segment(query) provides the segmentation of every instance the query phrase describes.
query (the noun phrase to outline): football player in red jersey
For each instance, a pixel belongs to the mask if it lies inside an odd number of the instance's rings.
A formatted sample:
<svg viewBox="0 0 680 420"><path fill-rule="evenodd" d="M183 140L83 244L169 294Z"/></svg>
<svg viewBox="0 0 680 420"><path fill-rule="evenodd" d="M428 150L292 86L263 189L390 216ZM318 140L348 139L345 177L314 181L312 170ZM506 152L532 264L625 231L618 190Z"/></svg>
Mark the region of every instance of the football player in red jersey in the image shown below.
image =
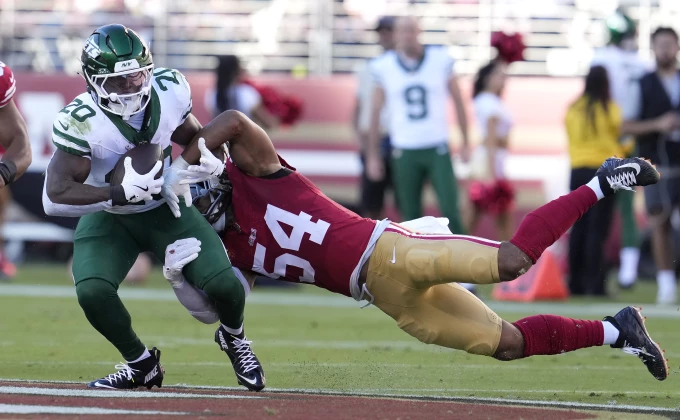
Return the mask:
<svg viewBox="0 0 680 420"><path fill-rule="evenodd" d="M668 366L662 350L650 338L638 309L630 306L603 320L580 320L551 315L535 315L510 323L501 319L480 300L456 283L461 282L484 284L513 280L530 268L546 248L553 243L598 200L615 192L658 182L659 174L647 160L609 158L588 184L533 211L526 217L510 241L499 243L485 239L458 235L423 234L387 220L379 221L361 218L329 199L308 180L278 156L270 139L263 130L238 111L227 111L203 128L182 155L192 165L182 175L182 183L193 183L209 180L215 186L193 200L216 229L224 231L222 237L239 277L252 283L255 273L288 281L311 283L334 292L372 303L395 320L400 328L421 341L507 361L535 355L559 354L583 348L608 344L638 356L657 380L664 380L668 374ZM192 237L170 244L167 250L164 272L182 303L198 320L215 322L209 299L182 280L181 269L198 255L201 244ZM228 143L228 158L225 164L210 152L221 148Z"/></svg>
<svg viewBox="0 0 680 420"><path fill-rule="evenodd" d="M25 122L14 102L13 97L16 90L16 81L10 68L0 61L0 153L2 157L0 161L0 227L4 225L5 212L10 200L9 191L6 186L22 175L26 171L32 160L31 149ZM5 241L0 240L0 276L11 277L15 274L16 270L13 264L7 260L1 244Z"/></svg>

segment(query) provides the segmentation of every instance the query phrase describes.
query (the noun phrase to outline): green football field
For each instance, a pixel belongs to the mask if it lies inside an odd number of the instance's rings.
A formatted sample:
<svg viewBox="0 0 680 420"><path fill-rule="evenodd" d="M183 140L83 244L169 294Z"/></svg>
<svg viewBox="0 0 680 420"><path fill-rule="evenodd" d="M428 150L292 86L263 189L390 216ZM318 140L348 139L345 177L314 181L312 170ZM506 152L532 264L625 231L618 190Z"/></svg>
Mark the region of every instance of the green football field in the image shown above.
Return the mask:
<svg viewBox="0 0 680 420"><path fill-rule="evenodd" d="M494 397L512 399L562 401L680 408L680 383L678 374L680 358L680 311L676 308L657 308L652 304L654 285L641 284L635 291L618 294L614 301L578 300L567 303L514 304L491 302L491 306L509 322L531 314L546 312L588 319L598 319L628 304L642 304L650 333L667 351L672 373L665 382L656 382L637 358L607 347L588 349L563 355L539 357L512 362L503 362L422 344L402 332L389 318L374 307L362 309L351 299L333 295L310 286L281 290L261 288L250 295L246 313L246 331L265 369L268 388L305 389L384 394ZM112 372L121 357L87 322L77 303L72 285L64 267L58 266L21 267L19 276L10 284L0 284L0 379L55 380L85 382ZM165 384L217 385L236 386L236 380L227 358L212 340L215 327L199 324L182 308L160 275L156 274L146 284L139 286L122 285L121 294L132 316L135 329L146 345L160 347L166 373Z"/></svg>

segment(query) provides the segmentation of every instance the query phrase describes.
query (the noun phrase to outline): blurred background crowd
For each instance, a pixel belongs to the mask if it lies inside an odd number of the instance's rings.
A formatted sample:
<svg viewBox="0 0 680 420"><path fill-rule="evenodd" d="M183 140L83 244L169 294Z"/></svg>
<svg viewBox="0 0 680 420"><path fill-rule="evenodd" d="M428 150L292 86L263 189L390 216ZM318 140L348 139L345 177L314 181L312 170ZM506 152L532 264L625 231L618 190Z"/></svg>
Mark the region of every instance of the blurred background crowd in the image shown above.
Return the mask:
<svg viewBox="0 0 680 420"><path fill-rule="evenodd" d="M632 288L640 278L658 282L657 303L676 303L676 271L680 194L680 80L677 67L678 39L673 27L680 19L680 2L669 0L191 0L0 0L0 59L13 69L18 83L15 99L28 125L35 158L29 173L12 186L13 205L5 194L0 199L3 211L5 248L0 265L6 279L13 277L15 264L39 261L69 261L74 220L44 217L41 206L42 173L53 149L50 139L54 115L86 87L77 74L83 42L95 27L118 22L136 30L151 46L156 67L177 68L187 76L193 91L194 113L204 124L224 109L240 109L269 131L280 154L335 200L367 217L403 220L430 214L446 216L454 232L507 240L526 212L588 181L607 156L639 154L650 158L660 167L665 181L658 187L605 200L576 224L568 237L551 249L567 277L571 295L606 296L617 288ZM419 89L407 92L408 120L390 116L392 75L379 64L384 54L396 54L410 73L435 46L442 59L441 88L426 101ZM143 256L131 274L132 280L142 280L154 262Z"/></svg>

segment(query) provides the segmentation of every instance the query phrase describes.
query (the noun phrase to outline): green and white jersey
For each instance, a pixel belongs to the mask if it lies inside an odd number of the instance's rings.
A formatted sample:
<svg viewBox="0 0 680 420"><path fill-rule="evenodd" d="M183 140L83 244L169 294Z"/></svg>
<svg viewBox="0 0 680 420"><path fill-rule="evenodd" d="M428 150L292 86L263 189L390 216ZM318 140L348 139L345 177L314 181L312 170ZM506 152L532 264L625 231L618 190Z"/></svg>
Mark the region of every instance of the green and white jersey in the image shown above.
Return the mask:
<svg viewBox="0 0 680 420"><path fill-rule="evenodd" d="M445 48L428 46L424 50L424 54L420 62L406 63L397 51L388 51L370 63L375 80L385 91L385 103L389 117L388 129L392 145L398 149L425 149L447 143L449 131L447 114L449 93L448 84L453 74L454 61Z"/></svg>
<svg viewBox="0 0 680 420"><path fill-rule="evenodd" d="M158 68L153 71L153 81L150 100L144 111L144 120L139 131L127 124L122 118L99 107L90 93L84 93L78 96L58 114L53 125L53 142L56 147L68 153L91 159L91 170L85 184L101 187L109 185L112 170L123 154L135 146L146 143L159 144L163 151L165 169L169 168L171 161L171 135L185 120L192 110L192 104L190 87L184 76L175 69ZM139 213L155 208L165 201L158 195L155 200L107 208L105 210L112 213L121 214Z"/></svg>

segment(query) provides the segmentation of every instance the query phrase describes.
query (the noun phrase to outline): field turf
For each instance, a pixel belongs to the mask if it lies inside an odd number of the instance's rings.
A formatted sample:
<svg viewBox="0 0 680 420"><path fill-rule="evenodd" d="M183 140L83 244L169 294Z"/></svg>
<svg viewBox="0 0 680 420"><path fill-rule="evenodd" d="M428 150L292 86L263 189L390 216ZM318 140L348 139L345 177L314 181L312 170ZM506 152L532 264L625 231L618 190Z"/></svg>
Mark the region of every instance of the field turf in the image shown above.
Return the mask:
<svg viewBox="0 0 680 420"><path fill-rule="evenodd" d="M564 355L539 357L512 362L503 362L422 344L399 330L392 320L372 306L361 311L353 300L332 295L309 286L290 289L256 289L250 297L246 312L246 331L266 371L268 387L282 389L307 389L363 393L488 397L680 408L680 367L680 313L677 308L653 312L646 325L654 337L666 349L673 374L664 382L656 381L635 357L607 347L588 349ZM113 372L121 356L88 323L78 305L65 268L61 266L23 266L13 284L0 284L0 379L87 381ZM236 380L226 357L212 340L215 327L198 324L172 297L172 292L157 273L147 284L136 286L124 285L121 290L132 295L122 298L132 316L134 329L147 345L162 349L162 362L166 370L165 384L215 385L236 386ZM653 285L640 284L636 291L619 294L615 300L622 303L599 300L576 300L569 304L497 305L499 315L510 321L547 310L574 317L598 319L627 304L644 304L653 298Z"/></svg>

